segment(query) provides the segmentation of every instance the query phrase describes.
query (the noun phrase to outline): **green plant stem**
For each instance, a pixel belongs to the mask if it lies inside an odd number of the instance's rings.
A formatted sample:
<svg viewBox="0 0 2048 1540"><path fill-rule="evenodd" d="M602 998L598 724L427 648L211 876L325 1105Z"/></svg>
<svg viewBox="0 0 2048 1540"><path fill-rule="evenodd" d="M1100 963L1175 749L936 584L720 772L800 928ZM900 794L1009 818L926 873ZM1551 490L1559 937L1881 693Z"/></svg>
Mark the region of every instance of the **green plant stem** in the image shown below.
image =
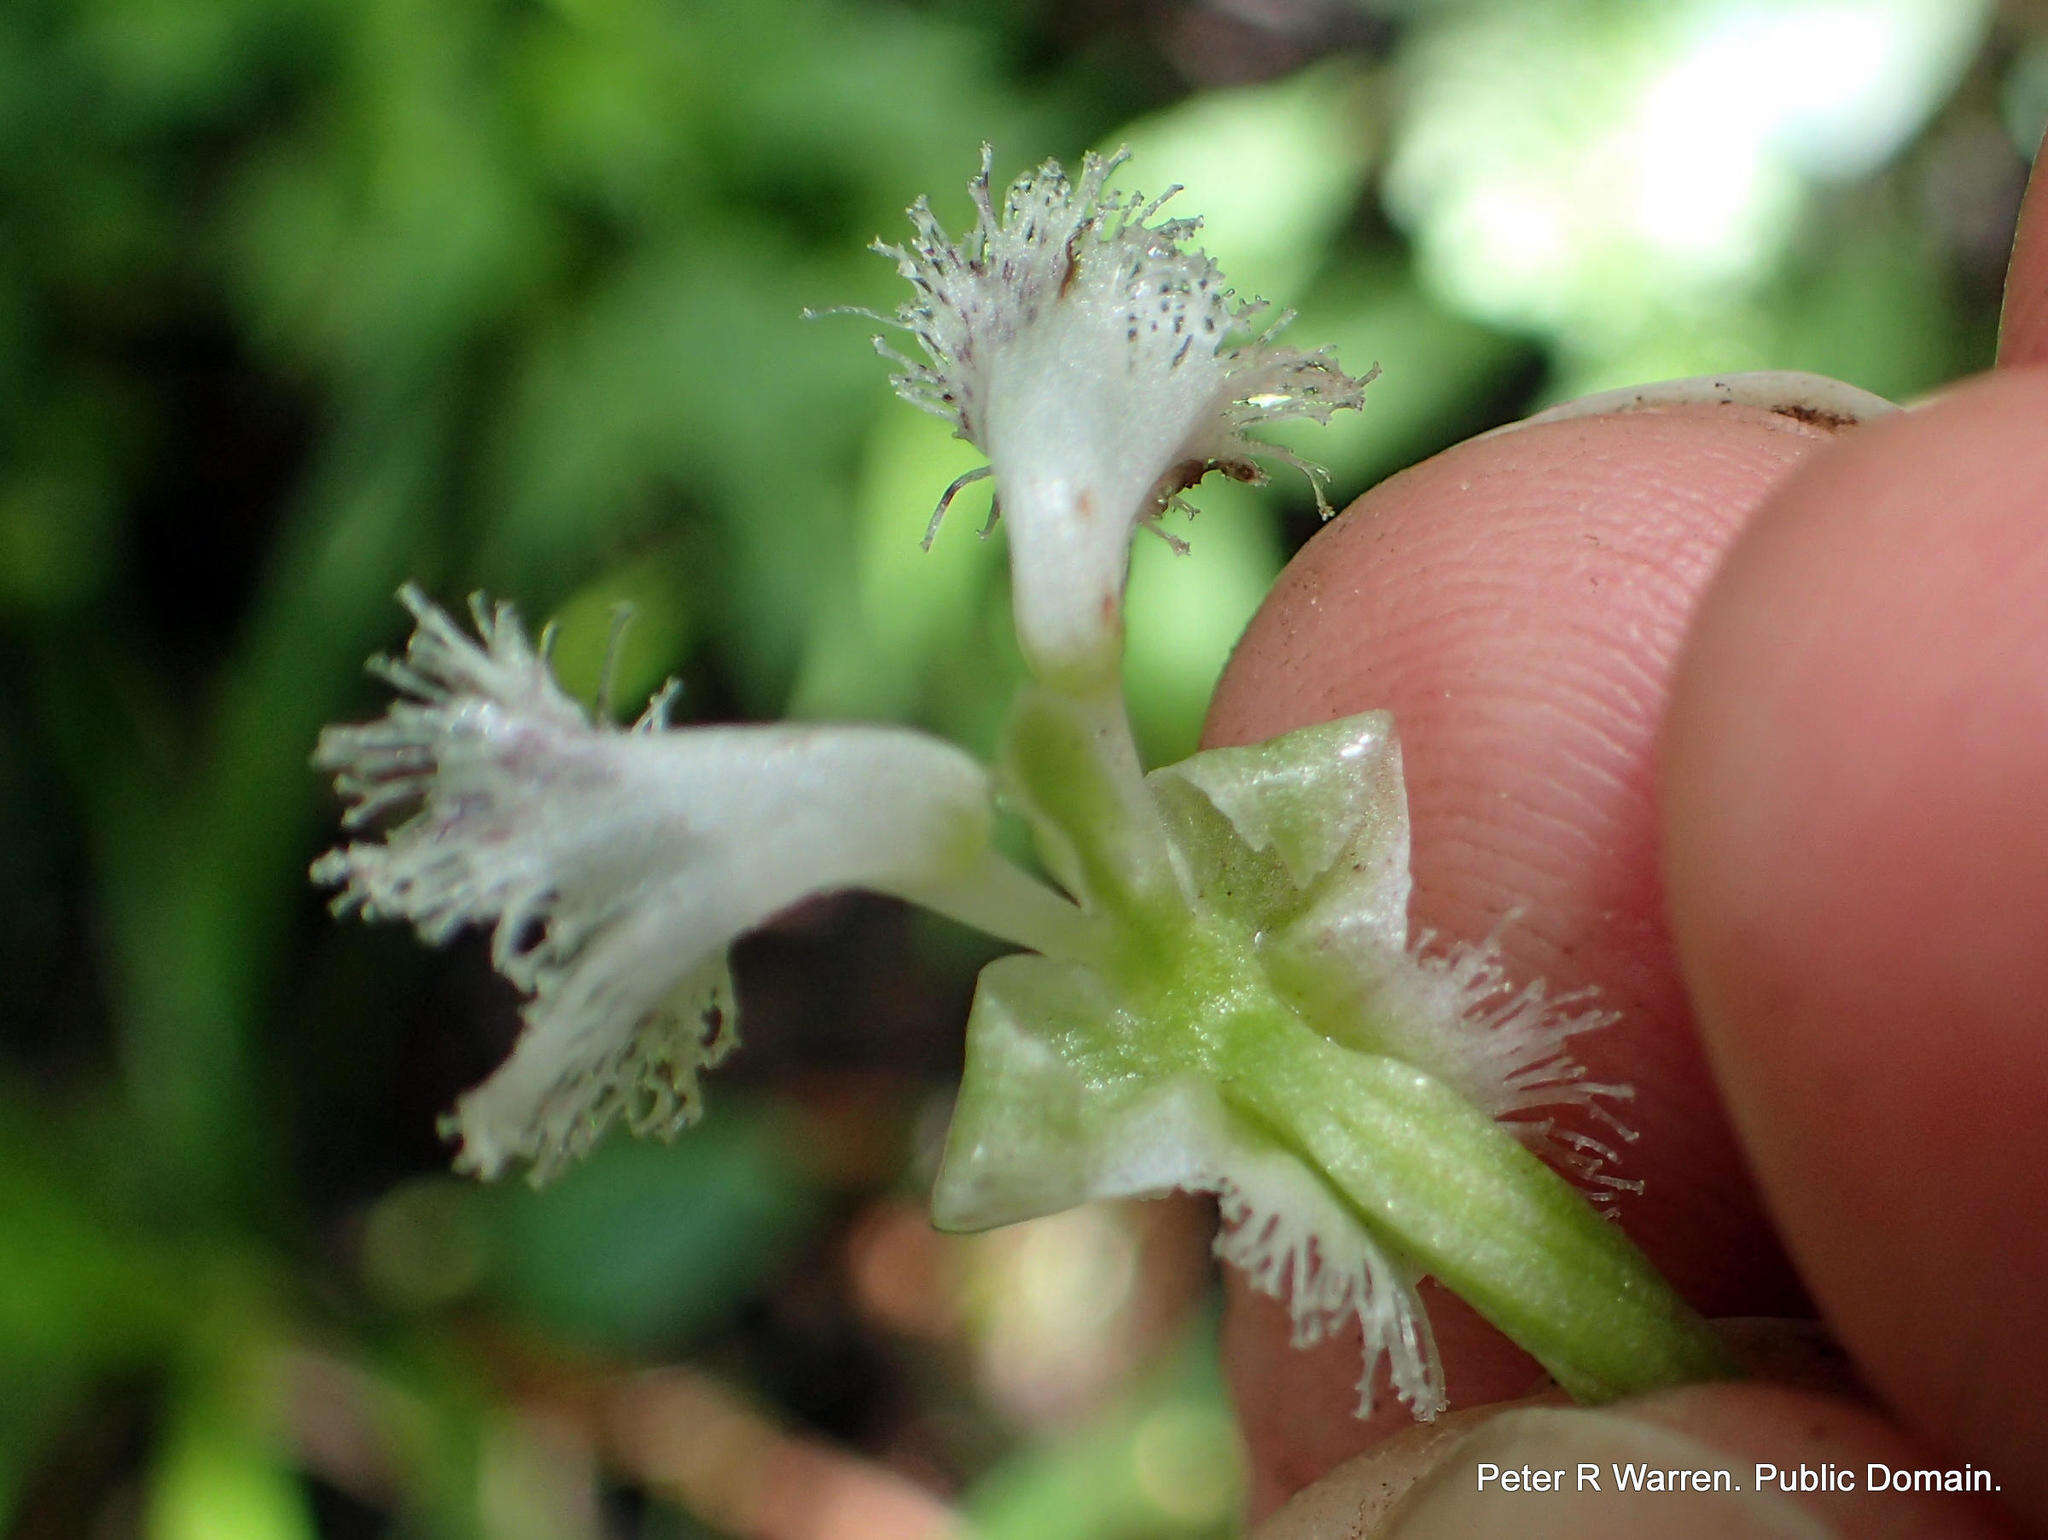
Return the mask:
<svg viewBox="0 0 2048 1540"><path fill-rule="evenodd" d="M1162 942L1185 926L1187 912L1167 835L1145 785L1118 685L1107 680L1083 694L1066 694L1040 686L1028 687L1018 701L1006 741L1005 768L1053 868L1087 907L1107 917L1131 939Z"/></svg>
<svg viewBox="0 0 2048 1540"><path fill-rule="evenodd" d="M1183 890L1172 846L1123 731L1121 699L1100 691L1077 697L1040 687L1027 691L1014 718L1006 762L1027 814L1046 839L1053 863L1109 939L1098 964L1135 1028L1065 1045L1071 1068L1092 1084L1166 1083L1193 1073L1215 1088L1244 1135L1277 1145L1323 1182L1381 1245L1443 1282L1541 1362L1574 1398L1591 1402L1737 1372L1716 1336L1621 1232L1502 1125L1435 1077L1396 1058L1346 1047L1284 1000L1264 970L1252 930Z"/></svg>
<svg viewBox="0 0 2048 1540"><path fill-rule="evenodd" d="M1594 1402L1736 1372L1721 1342L1620 1230L1502 1126L1438 1080L1393 1059L1344 1049L1282 1009L1262 1014L1255 1030L1224 1052L1226 1095L1335 1189L1368 1229L1443 1283L1538 1360L1577 1401Z"/></svg>

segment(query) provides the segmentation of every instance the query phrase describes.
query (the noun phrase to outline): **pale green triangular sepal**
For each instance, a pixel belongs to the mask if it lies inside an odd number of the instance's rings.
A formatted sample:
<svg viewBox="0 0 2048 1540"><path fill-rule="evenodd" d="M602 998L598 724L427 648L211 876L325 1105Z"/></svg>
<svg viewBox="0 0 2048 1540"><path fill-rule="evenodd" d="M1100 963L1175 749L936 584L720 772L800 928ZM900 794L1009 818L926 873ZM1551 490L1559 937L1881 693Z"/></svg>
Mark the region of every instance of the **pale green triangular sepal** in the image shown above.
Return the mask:
<svg viewBox="0 0 2048 1540"><path fill-rule="evenodd" d="M1147 777L1205 900L1266 934L1283 928L1320 930L1335 925L1399 952L1406 946L1409 879L1408 817L1399 748L1389 712L1369 713L1297 730L1256 745L1206 750Z"/></svg>
<svg viewBox="0 0 2048 1540"><path fill-rule="evenodd" d="M1143 1045L1156 1034L1146 1022L1117 1008L1091 970L1035 957L1013 955L984 969L970 1020L965 1071L933 1197L933 1222L946 1231L978 1230L1047 1215L1090 1200L1155 1195L1174 1189L1217 1195L1223 1223L1215 1251L1243 1271L1252 1285L1287 1304L1298 1343L1310 1344L1356 1320L1364 1335L1367 1360L1360 1407L1369 1407L1371 1370L1385 1351L1399 1392L1426 1418L1443 1404L1434 1350L1414 1289L1417 1270L1377 1242L1335 1192L1294 1153L1229 1108L1209 1074L1144 1063Z"/></svg>
<svg viewBox="0 0 2048 1540"><path fill-rule="evenodd" d="M1408 948L1409 828L1400 754L1390 714L1371 712L1246 746L1208 750L1147 777L1202 904L1250 929L1265 974L1303 1019L1345 1047L1395 1058L1441 1079L1497 1117L1565 1104L1588 1105L1626 1093L1622 1087L1592 1081L1564 1048L1567 1039L1610 1019L1604 1012L1568 1009L1573 999L1552 1000L1538 984L1513 990L1492 944L1455 946L1418 956ZM1613 1151L1584 1138L1566 1160L1604 1186L1614 1179L1594 1174Z"/></svg>
<svg viewBox="0 0 2048 1540"><path fill-rule="evenodd" d="M1214 1098L1191 1077L1165 1077L1140 1070L1124 1051L1146 1039L1144 1026L1118 1007L1092 970L1027 954L998 959L982 971L968 1025L965 1067L933 1196L933 1222L944 1230L975 1231L1051 1214L1093 1199L1159 1193L1186 1184L1189 1140L1174 1126L1188 1119L1175 1105L1189 1095Z"/></svg>

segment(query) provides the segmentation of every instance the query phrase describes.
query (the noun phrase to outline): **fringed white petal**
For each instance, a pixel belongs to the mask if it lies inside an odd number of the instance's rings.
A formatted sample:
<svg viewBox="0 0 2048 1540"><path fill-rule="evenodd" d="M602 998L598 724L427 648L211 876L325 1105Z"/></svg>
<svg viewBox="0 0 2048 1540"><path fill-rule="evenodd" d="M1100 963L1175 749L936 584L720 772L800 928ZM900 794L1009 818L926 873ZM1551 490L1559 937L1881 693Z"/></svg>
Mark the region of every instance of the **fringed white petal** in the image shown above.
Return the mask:
<svg viewBox="0 0 2048 1540"><path fill-rule="evenodd" d="M981 768L955 748L909 730L863 727L714 727L665 732L665 694L631 730L594 721L558 687L509 606L474 603L474 641L414 589L401 596L418 623L404 659L380 667L402 695L379 721L324 731L314 763L333 773L353 830L383 815L408 815L379 840L351 843L315 863L314 880L339 888L336 911L408 920L433 944L471 924L492 928L492 963L528 997L512 1057L484 1084L459 1100L449 1128L462 1139L458 1166L488 1177L524 1160L544 1180L622 1117L638 1132L668 1138L698 1115L698 1075L733 1047L735 1016L724 952L739 935L806 895L854 886L911 896L956 890L988 861L989 785Z"/></svg>
<svg viewBox="0 0 2048 1540"><path fill-rule="evenodd" d="M1349 965L1359 988L1361 1015L1397 1034L1411 1057L1553 1160L1597 1203L1642 1188L1641 1182L1614 1173L1621 1145L1638 1137L1610 1105L1633 1097L1631 1085L1594 1080L1569 1048L1570 1039L1614 1023L1619 1014L1596 1006L1591 990L1553 996L1540 980L1517 987L1509 979L1495 939L1440 948L1427 932L1405 956L1353 956ZM1608 1137L1562 1128L1545 1112L1577 1108L1605 1127Z"/></svg>
<svg viewBox="0 0 2048 1540"><path fill-rule="evenodd" d="M1420 1272L1388 1254L1309 1169L1283 1152L1239 1150L1227 1171L1217 1172L1211 1189L1218 1193L1222 1227L1215 1244L1217 1257L1239 1269L1251 1286L1288 1307L1295 1347L1312 1347L1356 1320L1364 1343L1357 1416L1371 1413L1375 1373L1384 1356L1395 1392L1419 1420L1432 1420L1445 1406L1441 1364L1427 1314L1415 1290Z"/></svg>
<svg viewBox="0 0 2048 1540"><path fill-rule="evenodd" d="M915 237L905 246L878 245L917 291L895 318L919 342L923 363L883 350L902 367L893 382L907 400L941 416L990 457L998 508L1009 526L1017 623L1025 654L1040 670L1099 665L1120 645L1122 596L1132 532L1214 469L1241 480L1263 479L1253 454L1293 457L1248 436L1258 425L1300 417L1326 422L1333 411L1360 406L1364 381L1344 374L1329 354L1276 346L1277 325L1252 328L1263 303L1238 298L1210 258L1188 244L1200 221L1155 218L1170 193L1149 201L1104 191L1125 153L1085 156L1078 186L1053 161L1015 181L996 210L990 191L988 148L970 188L978 220L955 244L922 199L909 210ZM1319 473L1308 469L1321 503Z"/></svg>

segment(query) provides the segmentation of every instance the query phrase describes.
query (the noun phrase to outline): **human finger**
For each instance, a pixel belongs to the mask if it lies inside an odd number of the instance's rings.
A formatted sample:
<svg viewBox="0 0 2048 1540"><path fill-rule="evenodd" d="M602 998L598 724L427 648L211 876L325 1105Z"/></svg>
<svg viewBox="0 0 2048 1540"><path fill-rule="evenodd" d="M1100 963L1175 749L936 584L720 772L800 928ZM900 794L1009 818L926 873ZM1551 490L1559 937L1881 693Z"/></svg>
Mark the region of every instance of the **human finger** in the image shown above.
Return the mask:
<svg viewBox="0 0 2048 1540"><path fill-rule="evenodd" d="M1650 761L1670 664L1697 596L1728 541L1777 481L1830 438L1827 431L1797 417L1746 406L1693 406L1547 423L1467 443L1380 486L1312 541L1281 578L1226 671L1207 726L1209 743L1239 743L1370 708L1391 707L1401 736L1413 823L1416 925L1472 941L1498 929L1512 973L1567 989L1593 984L1623 1021L1577 1045L1595 1077L1633 1082L1639 1094L1625 1113L1642 1134L1626 1161L1648 1190L1623 1202L1620 1219L1683 1293L1712 1314L1782 1314L1800 1298L1752 1192L1697 1047L1663 922ZM1291 1350L1283 1308L1233 1287L1225 1343L1253 1462L1256 1513L1409 1419L1384 1389L1372 1419L1355 1420L1358 1340ZM1533 1364L1453 1298L1427 1291L1453 1406L1520 1395L1539 1374Z"/></svg>
<svg viewBox="0 0 2048 1540"><path fill-rule="evenodd" d="M1817 1540L1836 1535L1885 1540L1989 1540L2013 1534L1986 1472L1959 1470L1864 1406L1838 1396L1778 1383L1747 1382L1689 1386L1595 1410L1546 1405L1482 1409L1466 1414L1468 1428L1432 1446L1417 1438L1400 1438L1347 1462L1289 1504L1257 1532L1256 1540L1482 1540L1490 1535L1527 1540L1629 1540L1644 1534L1706 1540Z"/></svg>
<svg viewBox="0 0 2048 1540"><path fill-rule="evenodd" d="M2048 363L2048 152L2038 154L2023 204L2007 276L1998 350L1998 364L2009 367Z"/></svg>
<svg viewBox="0 0 2048 1540"><path fill-rule="evenodd" d="M2048 1526L2048 1458L2038 1440L2048 1406L2048 1174L2048 844L2048 373L2015 369L1982 379L1919 411L1864 430L1781 485L1735 545L1705 600L1675 688L1666 747L1665 821L1673 926L1718 1076L1774 1217L1825 1315L1889 1406L1940 1450L1993 1470L2024 1517Z"/></svg>

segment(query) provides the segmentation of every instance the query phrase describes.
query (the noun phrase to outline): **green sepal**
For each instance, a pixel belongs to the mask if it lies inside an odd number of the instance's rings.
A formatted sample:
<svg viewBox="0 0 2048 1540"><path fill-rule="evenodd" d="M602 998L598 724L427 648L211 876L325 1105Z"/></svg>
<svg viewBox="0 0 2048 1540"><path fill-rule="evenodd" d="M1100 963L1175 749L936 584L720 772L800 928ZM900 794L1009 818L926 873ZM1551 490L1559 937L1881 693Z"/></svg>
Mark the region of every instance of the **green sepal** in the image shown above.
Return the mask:
<svg viewBox="0 0 2048 1540"><path fill-rule="evenodd" d="M1116 1002L1107 984L1092 968L1015 954L992 962L981 973L967 1029L966 1063L933 1196L933 1222L944 1231L975 1231L1051 1214L1093 1199L1162 1193L1182 1184L1190 1165L1183 1154L1187 1103L1208 1095L1197 1075L1145 1060L1158 1034Z"/></svg>
<svg viewBox="0 0 2048 1540"><path fill-rule="evenodd" d="M1376 711L1287 733L1257 745L1207 750L1147 777L1194 886L1196 901L1248 935L1271 985L1332 1039L1363 1051L1385 1052L1434 1070L1443 1056L1378 999L1416 969L1407 954L1410 840L1400 749L1390 713Z"/></svg>
<svg viewBox="0 0 2048 1540"><path fill-rule="evenodd" d="M968 1029L967 1063L932 1198L933 1220L941 1230L974 1231L1051 1214L1087 1201L1180 1191L1217 1194L1223 1221L1215 1249L1257 1288L1288 1305L1297 1344L1312 1344L1356 1321L1366 1343L1360 1405L1369 1404L1371 1375L1384 1352L1399 1392L1425 1417L1443 1403L1429 1324L1414 1291L1421 1269L1361 1222L1350 1201L1304 1160L1280 1128L1231 1099L1223 1063L1209 1057L1192 1023L1123 1009L1091 968L1014 955L983 969ZM1274 1051L1297 1051L1305 1031L1298 1023L1273 1041Z"/></svg>
<svg viewBox="0 0 2048 1540"><path fill-rule="evenodd" d="M1399 746L1390 712L1376 711L1293 731L1255 745L1206 750L1146 777L1207 898L1224 900L1237 916L1262 928L1297 918L1305 908L1339 909L1377 930L1383 942L1398 949L1405 945L1409 879L1409 825ZM1195 791L1225 823L1223 830L1186 793ZM1286 887L1274 884L1275 866Z"/></svg>
<svg viewBox="0 0 2048 1540"><path fill-rule="evenodd" d="M1512 990L1491 943L1412 951L1408 927L1410 835L1400 749L1390 713L1375 711L1287 733L1257 745L1207 750L1147 777L1200 905L1248 935L1266 984L1302 1019L1342 1047L1386 1056L1436 1076L1493 1117L1565 1105L1593 1106L1628 1094L1626 1088L1590 1081L1566 1049L1569 1038L1612 1020L1608 1014L1549 996L1540 985ZM1606 1143L1577 1135L1548 1152L1599 1190L1631 1186L1603 1170L1615 1153ZM1509 1125L1532 1141L1547 1138L1549 1123L1539 1120ZM1622 1138L1632 1137L1601 1110L1594 1112Z"/></svg>

